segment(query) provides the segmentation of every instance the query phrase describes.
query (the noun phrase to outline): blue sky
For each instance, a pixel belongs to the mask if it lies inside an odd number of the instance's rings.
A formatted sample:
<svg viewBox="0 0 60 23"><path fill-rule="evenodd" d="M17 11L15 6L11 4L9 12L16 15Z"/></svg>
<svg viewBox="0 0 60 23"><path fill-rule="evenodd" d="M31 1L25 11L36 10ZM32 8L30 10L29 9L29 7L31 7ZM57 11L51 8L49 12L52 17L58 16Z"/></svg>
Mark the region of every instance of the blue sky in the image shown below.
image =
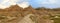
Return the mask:
<svg viewBox="0 0 60 23"><path fill-rule="evenodd" d="M28 7L26 6L31 5L33 7L42 7L53 8L60 7L60 2L59 4L60 0L0 0L0 6L3 7L3 6L6 7L11 5L14 4L12 5L17 4L21 4L18 6L24 7ZM11 3L12 3L13 4L11 4Z"/></svg>
<svg viewBox="0 0 60 23"><path fill-rule="evenodd" d="M52 8L60 7L60 2L59 4L60 0L31 0L30 2L33 7L43 7L41 6L49 8L47 7Z"/></svg>

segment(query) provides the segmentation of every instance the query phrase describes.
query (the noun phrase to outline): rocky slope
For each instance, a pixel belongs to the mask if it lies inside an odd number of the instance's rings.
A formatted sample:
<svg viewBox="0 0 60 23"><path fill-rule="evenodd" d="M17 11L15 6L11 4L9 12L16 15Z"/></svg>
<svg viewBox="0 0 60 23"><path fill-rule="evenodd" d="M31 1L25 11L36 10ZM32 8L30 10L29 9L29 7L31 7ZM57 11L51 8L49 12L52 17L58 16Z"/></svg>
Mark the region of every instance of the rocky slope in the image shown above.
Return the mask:
<svg viewBox="0 0 60 23"><path fill-rule="evenodd" d="M19 5L13 5L8 8L4 9L0 9L0 23L49 23L53 23L53 19L52 22L51 21L51 16L55 16L55 14L60 13L60 11L58 9L56 12L56 9L48 9L42 8L41 10L41 8L37 10L37 9L32 8L32 6L30 6L24 9L23 8L18 6Z"/></svg>

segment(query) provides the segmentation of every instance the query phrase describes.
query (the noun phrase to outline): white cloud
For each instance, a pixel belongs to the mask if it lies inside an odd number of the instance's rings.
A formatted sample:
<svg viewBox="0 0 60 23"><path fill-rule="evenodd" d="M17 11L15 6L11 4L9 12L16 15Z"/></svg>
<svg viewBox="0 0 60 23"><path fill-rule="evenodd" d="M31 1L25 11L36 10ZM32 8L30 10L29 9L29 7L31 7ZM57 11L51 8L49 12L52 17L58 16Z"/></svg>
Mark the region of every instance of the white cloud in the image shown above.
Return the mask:
<svg viewBox="0 0 60 23"><path fill-rule="evenodd" d="M18 0L3 0L0 4L0 9L4 9L7 8L11 5L16 5L16 2L18 2Z"/></svg>
<svg viewBox="0 0 60 23"><path fill-rule="evenodd" d="M18 2L18 0L2 0L4 1L0 4L5 4L7 2L11 4L11 2L14 6L13 2L14 3Z"/></svg>
<svg viewBox="0 0 60 23"><path fill-rule="evenodd" d="M56 3L58 1L54 0L49 0L50 3Z"/></svg>
<svg viewBox="0 0 60 23"><path fill-rule="evenodd" d="M10 0L4 0L0 3L3 4L9 1Z"/></svg>
<svg viewBox="0 0 60 23"><path fill-rule="evenodd" d="M29 6L29 3L27 1L29 0L3 0L0 4L0 9L4 9L9 7L10 5L14 5L18 4L19 5L19 6L24 8ZM17 4L19 3L16 2L23 2L21 3Z"/></svg>
<svg viewBox="0 0 60 23"><path fill-rule="evenodd" d="M0 4L0 9L5 9L7 7L8 8L10 6L5 6Z"/></svg>
<svg viewBox="0 0 60 23"><path fill-rule="evenodd" d="M42 4L56 4L57 2L57 0L45 0L47 1L43 1Z"/></svg>
<svg viewBox="0 0 60 23"><path fill-rule="evenodd" d="M25 8L29 6L29 3L27 2L22 2L21 4L17 4L24 9Z"/></svg>

